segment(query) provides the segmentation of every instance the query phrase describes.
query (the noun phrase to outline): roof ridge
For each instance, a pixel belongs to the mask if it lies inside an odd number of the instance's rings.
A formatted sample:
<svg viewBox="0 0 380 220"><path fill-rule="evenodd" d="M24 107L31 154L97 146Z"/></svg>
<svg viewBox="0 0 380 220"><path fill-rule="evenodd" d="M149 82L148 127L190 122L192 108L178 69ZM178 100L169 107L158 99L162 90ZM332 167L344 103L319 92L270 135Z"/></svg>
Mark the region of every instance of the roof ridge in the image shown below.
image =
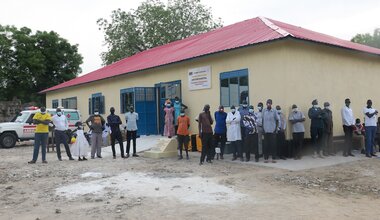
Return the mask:
<svg viewBox="0 0 380 220"><path fill-rule="evenodd" d="M273 30L280 34L284 37L288 36L290 36L288 35L293 36L292 34L283 29L276 25L268 19L264 17L260 16L258 18L267 26Z"/></svg>

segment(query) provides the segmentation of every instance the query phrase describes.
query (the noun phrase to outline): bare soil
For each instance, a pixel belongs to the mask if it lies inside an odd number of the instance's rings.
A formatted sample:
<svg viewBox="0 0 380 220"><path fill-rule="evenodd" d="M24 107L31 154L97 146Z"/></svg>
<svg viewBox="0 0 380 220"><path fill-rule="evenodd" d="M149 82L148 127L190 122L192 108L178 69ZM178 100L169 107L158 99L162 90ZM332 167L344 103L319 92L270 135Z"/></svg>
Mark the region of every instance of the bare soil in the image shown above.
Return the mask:
<svg viewBox="0 0 380 220"><path fill-rule="evenodd" d="M48 164L42 164L39 157L37 164L29 165L33 148L29 146L19 146L12 149L0 149L1 158L0 163L0 219L298 219L379 219L377 211L380 205L380 160L376 158L361 160L327 167L298 171L294 171L258 166L253 162L232 162L228 159L216 161L212 164L198 165L199 153L192 152L190 160L137 158L124 159L108 157L85 161L68 161L67 157L61 162L56 159L55 151L47 154Z"/></svg>

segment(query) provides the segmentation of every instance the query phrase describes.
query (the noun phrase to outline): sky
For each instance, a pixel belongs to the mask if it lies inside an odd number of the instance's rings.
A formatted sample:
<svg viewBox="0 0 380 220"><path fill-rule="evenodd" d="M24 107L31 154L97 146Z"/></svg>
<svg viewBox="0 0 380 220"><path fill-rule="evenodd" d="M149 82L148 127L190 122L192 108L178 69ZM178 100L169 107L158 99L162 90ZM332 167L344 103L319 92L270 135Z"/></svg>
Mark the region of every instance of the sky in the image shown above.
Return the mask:
<svg viewBox="0 0 380 220"><path fill-rule="evenodd" d="M299 0L200 0L204 5L209 6L215 18L221 18L224 26L255 17L262 16L333 36L343 39L349 40L358 33L373 33L374 28L380 28L380 0L374 0ZM100 54L107 49L104 43L104 34L96 23L99 18L109 19L112 11L119 8L125 11L136 9L143 0L66 0L62 1L42 0L0 0L0 25L13 25L17 27L28 27L35 31L54 31L67 40L72 44L78 44L79 52L83 57L82 74L88 73L102 67Z"/></svg>

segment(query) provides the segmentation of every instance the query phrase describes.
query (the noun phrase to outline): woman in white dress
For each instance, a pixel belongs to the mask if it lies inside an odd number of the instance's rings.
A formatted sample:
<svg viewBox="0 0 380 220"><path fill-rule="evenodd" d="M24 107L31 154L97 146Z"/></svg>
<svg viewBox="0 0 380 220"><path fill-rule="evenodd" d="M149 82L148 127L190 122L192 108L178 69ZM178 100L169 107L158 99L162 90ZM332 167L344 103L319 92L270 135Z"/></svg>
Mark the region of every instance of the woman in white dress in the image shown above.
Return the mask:
<svg viewBox="0 0 380 220"><path fill-rule="evenodd" d="M88 155L90 148L89 144L84 134L82 122L77 122L75 125L77 128L75 133L76 137L76 141L71 145L71 149L70 149L73 156L78 156L78 161L81 161L88 160L84 157Z"/></svg>

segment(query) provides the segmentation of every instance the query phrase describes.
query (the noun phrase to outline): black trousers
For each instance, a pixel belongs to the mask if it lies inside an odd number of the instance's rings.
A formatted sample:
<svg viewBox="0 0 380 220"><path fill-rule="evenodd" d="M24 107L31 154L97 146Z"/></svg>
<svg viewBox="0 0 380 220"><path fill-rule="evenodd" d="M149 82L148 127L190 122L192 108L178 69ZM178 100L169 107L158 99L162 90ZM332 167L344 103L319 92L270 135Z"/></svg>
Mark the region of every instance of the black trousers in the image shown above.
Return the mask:
<svg viewBox="0 0 380 220"><path fill-rule="evenodd" d="M242 158L243 156L243 147L241 141L242 140L238 140L236 141L231 141L230 144L232 146L233 152L233 158L237 158L238 157Z"/></svg>
<svg viewBox="0 0 380 220"><path fill-rule="evenodd" d="M225 145L227 140L226 135L226 133L221 133L223 134L214 134L214 144L215 148L218 147L219 142L220 144L221 156L225 155L224 154Z"/></svg>
<svg viewBox="0 0 380 220"><path fill-rule="evenodd" d="M256 133L254 134L248 134L245 138L244 146L245 150L245 155L247 160L250 160L250 157L252 151L255 155L255 159L259 159L258 144L258 134Z"/></svg>
<svg viewBox="0 0 380 220"><path fill-rule="evenodd" d="M286 157L287 155L287 149L288 151L286 142L285 133L283 132L278 132L276 136L277 146L277 155L280 157Z"/></svg>
<svg viewBox="0 0 380 220"><path fill-rule="evenodd" d="M68 143L68 137L65 132L66 131L55 130L55 142L56 146L57 154L58 159L61 159L61 155L60 144L62 143L64 145L67 156L70 158L72 157Z"/></svg>
<svg viewBox="0 0 380 220"><path fill-rule="evenodd" d="M211 160L211 155L210 148L212 147L213 135L212 133L202 133L202 139L201 137L202 145L202 149L200 161L202 164L204 161L207 154L207 156L206 160L208 161Z"/></svg>
<svg viewBox="0 0 380 220"><path fill-rule="evenodd" d="M354 129L350 126L343 125L343 128L345 136L344 140L345 142L343 150L343 155L347 154L351 154L352 146L353 130Z"/></svg>
<svg viewBox="0 0 380 220"><path fill-rule="evenodd" d="M318 153L320 153L322 145L323 129L324 128L312 127L310 128L311 140L314 147L314 151Z"/></svg>
<svg viewBox="0 0 380 220"><path fill-rule="evenodd" d="M182 149L184 146L185 150L187 156L188 154L188 150L189 140L189 136L187 135L177 135L178 147L179 155L182 156Z"/></svg>
<svg viewBox="0 0 380 220"><path fill-rule="evenodd" d="M265 133L264 136L264 150L263 148L264 159L267 160L269 159L269 155L272 155L272 159L276 159L276 134L274 133Z"/></svg>
<svg viewBox="0 0 380 220"><path fill-rule="evenodd" d="M136 142L137 130L135 131L128 131L127 129L127 146L126 153L129 154L130 150L130 144L132 138L133 141L133 154L136 154Z"/></svg>
<svg viewBox="0 0 380 220"><path fill-rule="evenodd" d="M123 144L122 135L120 131L121 130L113 132L111 134L111 145L113 156L116 156L115 145L115 140L117 140L119 144L120 148L120 152L122 157L124 157L124 148Z"/></svg>
<svg viewBox="0 0 380 220"><path fill-rule="evenodd" d="M301 152L303 148L304 134L304 132L297 132L292 134L293 138L294 152L294 157L301 157Z"/></svg>

